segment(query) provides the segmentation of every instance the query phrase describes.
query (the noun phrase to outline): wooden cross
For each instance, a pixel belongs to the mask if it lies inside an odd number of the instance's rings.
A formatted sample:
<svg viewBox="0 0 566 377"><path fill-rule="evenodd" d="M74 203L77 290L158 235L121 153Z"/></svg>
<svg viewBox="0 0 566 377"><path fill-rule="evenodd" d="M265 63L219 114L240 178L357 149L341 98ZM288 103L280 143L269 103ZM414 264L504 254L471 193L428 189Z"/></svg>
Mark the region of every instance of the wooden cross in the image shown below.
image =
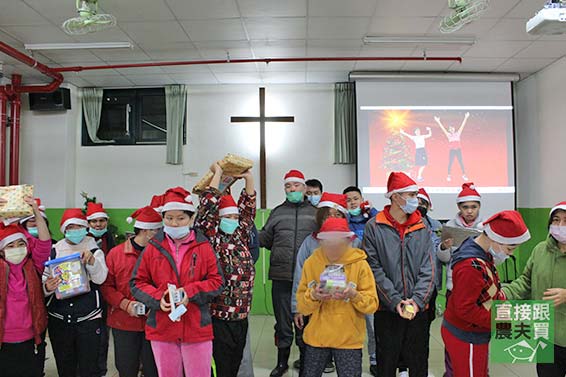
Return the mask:
<svg viewBox="0 0 566 377"><path fill-rule="evenodd" d="M259 101L260 113L259 117L241 116L231 116L231 122L236 123L259 123L260 127L260 181L261 209L267 209L266 186L266 137L265 126L267 122L294 123L294 116L275 116L267 117L265 114L265 87L259 87Z"/></svg>

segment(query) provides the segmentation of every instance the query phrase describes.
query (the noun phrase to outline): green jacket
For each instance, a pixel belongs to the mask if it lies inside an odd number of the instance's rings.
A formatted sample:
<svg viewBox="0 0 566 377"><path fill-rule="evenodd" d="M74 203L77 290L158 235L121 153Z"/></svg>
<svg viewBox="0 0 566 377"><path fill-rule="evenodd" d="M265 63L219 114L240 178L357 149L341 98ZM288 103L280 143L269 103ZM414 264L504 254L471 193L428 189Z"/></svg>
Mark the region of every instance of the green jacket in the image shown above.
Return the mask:
<svg viewBox="0 0 566 377"><path fill-rule="evenodd" d="M546 241L540 242L534 249L521 276L520 276L509 285L502 287L508 300L541 300L545 291L550 288L566 288L566 255L560 251L557 241L553 237L548 237ZM566 303L555 308L555 344L562 347L566 347Z"/></svg>

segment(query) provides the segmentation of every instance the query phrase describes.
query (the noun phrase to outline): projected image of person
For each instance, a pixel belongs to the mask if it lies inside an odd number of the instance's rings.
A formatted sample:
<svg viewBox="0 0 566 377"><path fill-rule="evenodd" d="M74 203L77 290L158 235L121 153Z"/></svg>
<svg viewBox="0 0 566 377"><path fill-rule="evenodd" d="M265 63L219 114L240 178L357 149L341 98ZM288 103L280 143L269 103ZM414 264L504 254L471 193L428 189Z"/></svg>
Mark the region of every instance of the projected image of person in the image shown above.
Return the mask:
<svg viewBox="0 0 566 377"><path fill-rule="evenodd" d="M462 179L465 181L469 180L466 174L465 166L463 160L461 145L461 136L463 131L465 127L470 114L471 113L467 112L458 130L453 126L449 126L448 129L441 123L440 117L436 116L434 118L436 122L442 130L448 140L449 144L449 156L448 171L447 180L449 183L452 179L451 173L454 161L456 159L458 160L462 173Z"/></svg>
<svg viewBox="0 0 566 377"><path fill-rule="evenodd" d="M428 157L426 149L426 140L432 136L432 131L430 127L426 127L428 133L424 135L421 132L420 128L416 128L413 135L408 134L404 130L400 130L401 135L408 138L414 142L415 146L415 164L418 168L418 172L417 179L420 183L424 180L423 175L424 170L428 163Z"/></svg>

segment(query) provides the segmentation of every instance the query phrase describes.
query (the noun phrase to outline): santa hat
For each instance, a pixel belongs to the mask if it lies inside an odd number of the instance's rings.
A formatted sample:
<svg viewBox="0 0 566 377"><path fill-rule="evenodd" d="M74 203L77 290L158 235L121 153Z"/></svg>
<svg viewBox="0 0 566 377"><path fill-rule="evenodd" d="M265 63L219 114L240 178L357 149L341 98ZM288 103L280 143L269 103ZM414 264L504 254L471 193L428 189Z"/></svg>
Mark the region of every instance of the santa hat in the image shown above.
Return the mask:
<svg viewBox="0 0 566 377"><path fill-rule="evenodd" d="M219 205L219 216L224 216L234 214L239 214L239 210L237 205L232 196L230 195L226 195L221 197Z"/></svg>
<svg viewBox="0 0 566 377"><path fill-rule="evenodd" d="M322 240L335 239L350 238L354 236L354 233L350 229L347 220L344 218L329 218L326 219L317 235L318 240Z"/></svg>
<svg viewBox="0 0 566 377"><path fill-rule="evenodd" d="M61 233L65 233L66 227L73 224L82 226L88 227L88 222L86 217L80 208L72 208L70 209L66 209L63 214L60 223L60 229Z"/></svg>
<svg viewBox="0 0 566 377"><path fill-rule="evenodd" d="M413 179L412 179L404 173L400 172L392 172L389 176L387 184L387 192L385 195L386 198L390 198L394 193L411 192L416 192L419 190L418 186Z"/></svg>
<svg viewBox="0 0 566 377"><path fill-rule="evenodd" d="M424 200L429 203L430 210L434 209L433 208L432 202L430 197L426 190L423 188L419 188L418 194L417 197Z"/></svg>
<svg viewBox="0 0 566 377"><path fill-rule="evenodd" d="M22 231L22 228L18 225L13 224L6 226L0 226L0 250L2 250L9 244L19 239L23 240L27 245L27 241L26 237Z"/></svg>
<svg viewBox="0 0 566 377"><path fill-rule="evenodd" d="M153 208L155 211L160 212L164 203L164 195L154 195L151 200L151 202L149 206Z"/></svg>
<svg viewBox="0 0 566 377"><path fill-rule="evenodd" d="M92 220L102 218L108 219L109 217L105 211L102 203L87 202L87 206L86 217L88 221Z"/></svg>
<svg viewBox="0 0 566 377"><path fill-rule="evenodd" d="M44 205L42 205L41 200L40 198L36 198L33 200L35 200L37 204L40 211L42 217L46 219L47 219L47 215L45 213L45 209L46 209ZM22 224L36 217L34 216L36 215L30 215L19 220L19 223Z"/></svg>
<svg viewBox="0 0 566 377"><path fill-rule="evenodd" d="M566 201L556 204L553 208L552 208L550 212L550 216L557 210L562 210L566 211Z"/></svg>
<svg viewBox="0 0 566 377"><path fill-rule="evenodd" d="M321 199L318 205L318 208L326 207L331 208L338 210L344 214L348 214L347 207L347 196L343 194L337 194L324 192L321 197Z"/></svg>
<svg viewBox="0 0 566 377"><path fill-rule="evenodd" d="M184 211L195 212L195 208L192 201L192 197L190 192L181 187L176 187L167 190L163 196L163 204L159 211L162 213L172 210L177 210Z"/></svg>
<svg viewBox="0 0 566 377"><path fill-rule="evenodd" d="M143 229L158 229L163 226L162 222L163 220L161 216L155 209L150 206L146 206L137 210L133 213L126 219L128 223L132 223L135 218L134 228Z"/></svg>
<svg viewBox="0 0 566 377"><path fill-rule="evenodd" d="M484 223L484 231L490 239L501 244L512 245L517 245L528 241L531 237L528 229L520 213L512 210L507 210L496 214L486 221Z"/></svg>
<svg viewBox="0 0 566 377"><path fill-rule="evenodd" d="M465 183L462 185L462 189L457 198L457 203L459 204L460 203L472 201L481 202L481 196L476 189L476 188L473 182L468 182L470 183Z"/></svg>
<svg viewBox="0 0 566 377"><path fill-rule="evenodd" d="M300 183L305 184L305 177L303 173L297 170L291 170L285 175L284 179L284 183L296 182Z"/></svg>

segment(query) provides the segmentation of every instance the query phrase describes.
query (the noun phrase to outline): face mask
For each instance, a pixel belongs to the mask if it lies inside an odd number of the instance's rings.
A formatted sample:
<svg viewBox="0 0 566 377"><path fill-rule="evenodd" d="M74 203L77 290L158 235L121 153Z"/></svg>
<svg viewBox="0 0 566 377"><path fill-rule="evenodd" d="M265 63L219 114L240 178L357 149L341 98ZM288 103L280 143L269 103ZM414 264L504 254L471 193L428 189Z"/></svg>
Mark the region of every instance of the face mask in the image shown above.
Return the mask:
<svg viewBox="0 0 566 377"><path fill-rule="evenodd" d="M552 237L556 239L559 243L566 244L566 226L551 225L550 228L550 233Z"/></svg>
<svg viewBox="0 0 566 377"><path fill-rule="evenodd" d="M65 233L65 238L69 241L74 244L80 244L84 239L87 235L87 229L85 228L81 228L79 229L67 230Z"/></svg>
<svg viewBox="0 0 566 377"><path fill-rule="evenodd" d="M227 234L233 234L239 225L239 220L232 219L228 218L222 218L219 226L221 231Z"/></svg>
<svg viewBox="0 0 566 377"><path fill-rule="evenodd" d="M362 211L361 207L357 207L359 208L348 210L348 211L351 216L358 216L360 215Z"/></svg>
<svg viewBox="0 0 566 377"><path fill-rule="evenodd" d="M316 207L320 203L321 197L321 195L312 195L308 197L309 202L314 206Z"/></svg>
<svg viewBox="0 0 566 377"><path fill-rule="evenodd" d="M38 228L36 227L29 227L27 230L29 234L36 238L38 237Z"/></svg>
<svg viewBox="0 0 566 377"><path fill-rule="evenodd" d="M107 231L107 228L101 229L103 230L99 230L92 228L90 228L89 231L95 238L99 238L103 236Z"/></svg>
<svg viewBox="0 0 566 377"><path fill-rule="evenodd" d="M28 250L26 246L22 246L20 247L10 248L6 248L4 251L5 260L10 263L15 265L19 264L24 260L28 253Z"/></svg>
<svg viewBox="0 0 566 377"><path fill-rule="evenodd" d="M185 238L190 232L190 227L188 226L175 227L167 226L165 225L163 228L164 232L168 235L173 239L177 239L176 240Z"/></svg>
<svg viewBox="0 0 566 377"><path fill-rule="evenodd" d="M409 198L404 200L406 201L405 205L401 206L400 207L405 214L410 215L416 211L418 207L418 199L416 198Z"/></svg>
<svg viewBox="0 0 566 377"><path fill-rule="evenodd" d="M305 193L298 191L294 191L296 192L290 192L286 193L286 197L289 202L294 203L300 203L302 200L303 202L304 194Z"/></svg>
<svg viewBox="0 0 566 377"><path fill-rule="evenodd" d="M495 265L499 265L505 262L509 257L506 253L500 251L498 252L491 246L490 245L489 251L492 256L493 256Z"/></svg>
<svg viewBox="0 0 566 377"><path fill-rule="evenodd" d="M419 212L420 212L423 217L425 217L427 215L428 211L429 210L425 207L420 206L417 208Z"/></svg>

